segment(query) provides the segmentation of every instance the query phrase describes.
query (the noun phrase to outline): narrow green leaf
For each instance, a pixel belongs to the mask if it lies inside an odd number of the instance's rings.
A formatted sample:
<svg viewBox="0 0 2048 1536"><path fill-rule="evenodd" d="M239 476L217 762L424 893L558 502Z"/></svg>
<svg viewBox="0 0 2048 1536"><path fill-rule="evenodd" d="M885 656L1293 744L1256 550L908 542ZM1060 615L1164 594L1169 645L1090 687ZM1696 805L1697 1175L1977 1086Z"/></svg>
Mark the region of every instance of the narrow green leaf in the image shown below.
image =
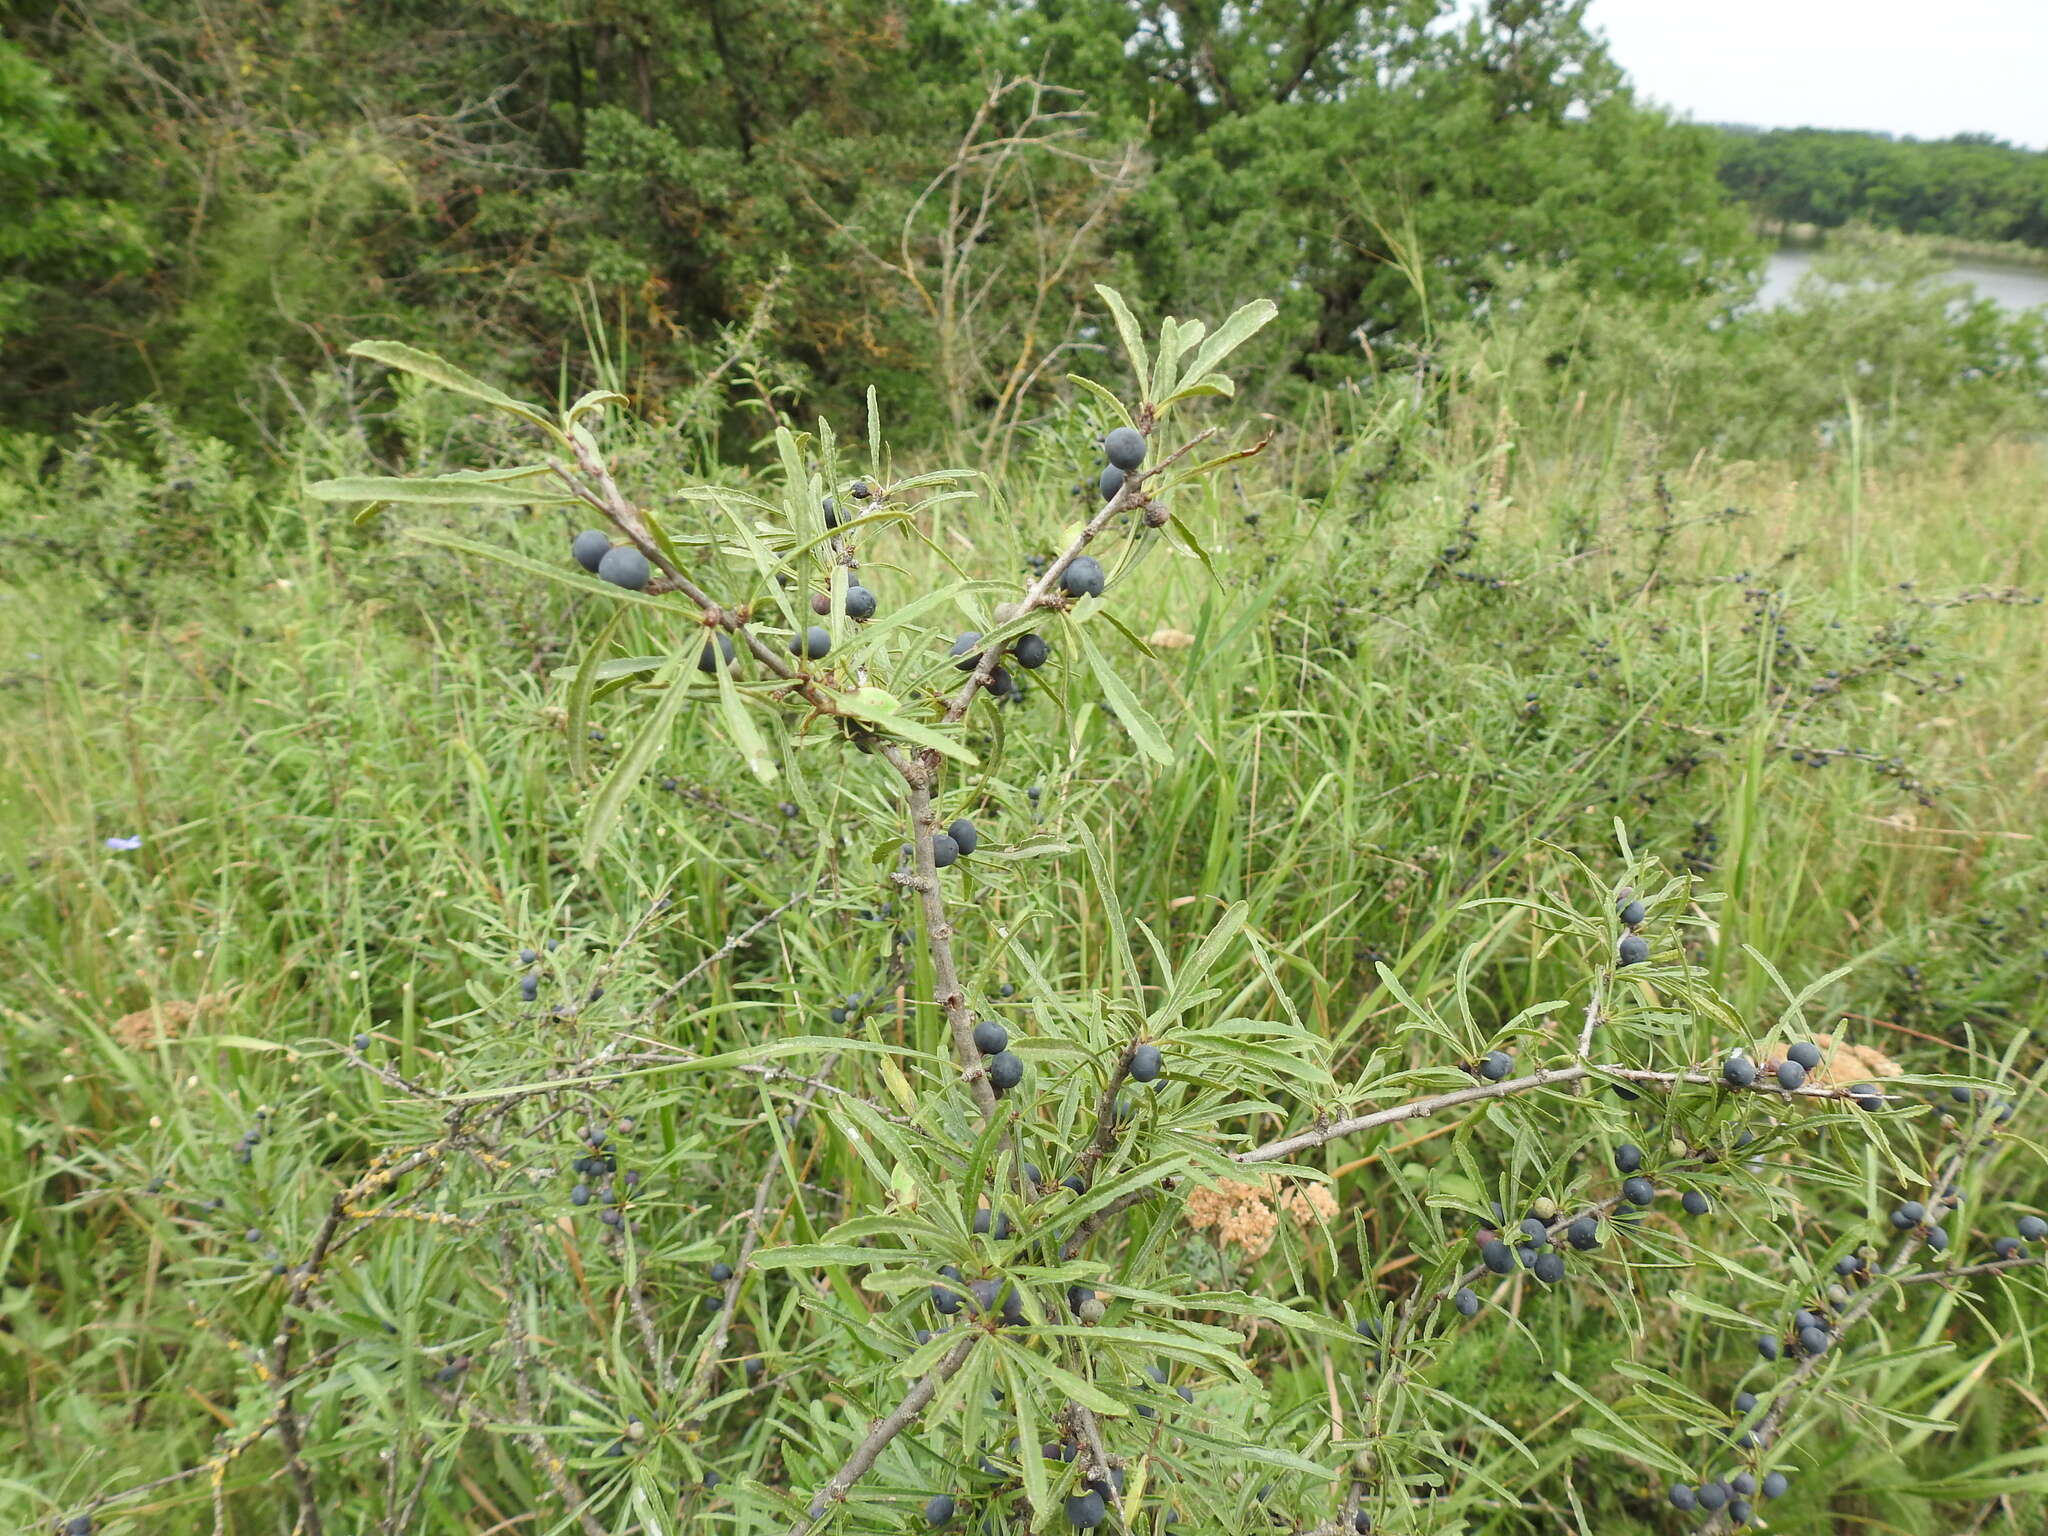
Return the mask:
<svg viewBox="0 0 2048 1536"><path fill-rule="evenodd" d="M577 784L586 782L591 775L587 747L588 712L600 662L613 634L625 616L625 609L615 610L592 644L586 648L568 693L567 745L572 775ZM680 685L671 682L672 689Z"/></svg>
<svg viewBox="0 0 2048 1536"><path fill-rule="evenodd" d="M1270 299L1257 299L1241 307L1225 320L1204 342L1187 366L1184 376L1201 382L1232 352L1278 315L1278 306Z"/></svg>
<svg viewBox="0 0 2048 1536"><path fill-rule="evenodd" d="M1125 1417L1129 1411L1126 1405L1075 1373L1056 1364L1047 1357L1030 1348L1013 1346L1000 1334L993 1337L1000 1348L1002 1357L1023 1371L1040 1377L1050 1384L1057 1396L1081 1403L1102 1416Z"/></svg>
<svg viewBox="0 0 2048 1536"><path fill-rule="evenodd" d="M587 392L578 398L565 413L565 422L573 426L581 416L590 411L612 404L624 406L630 403L625 395L606 389L596 389Z"/></svg>
<svg viewBox="0 0 2048 1536"><path fill-rule="evenodd" d="M1141 390L1151 376L1150 360L1141 329L1122 296L1115 290L1103 284L1096 284L1095 290L1109 308L1120 336L1133 367L1134 376Z"/></svg>
<svg viewBox="0 0 2048 1536"><path fill-rule="evenodd" d="M681 661L677 661L656 677L669 683L645 726L639 732L601 786L586 819L579 861L587 869L595 866L602 847L626 802L657 753L668 743L676 714L690 695L681 682Z"/></svg>
<svg viewBox="0 0 2048 1536"><path fill-rule="evenodd" d="M344 477L314 482L305 487L306 493L317 499L333 501L365 501L414 505L443 505L454 504L502 507L560 504L579 499L563 488L547 489L521 481L488 480L459 475L420 478L365 476Z"/></svg>
<svg viewBox="0 0 2048 1536"><path fill-rule="evenodd" d="M735 745L750 769L763 784L771 783L777 775L777 769L764 738L760 734L733 682L730 665L725 661L722 649L714 649L717 682L722 715Z"/></svg>
<svg viewBox="0 0 2048 1536"><path fill-rule="evenodd" d="M927 747L964 764L974 765L979 763L977 755L959 740L937 729L909 719L890 707L897 703L893 696L878 688L864 688L839 700L842 711L919 746Z"/></svg>
<svg viewBox="0 0 2048 1536"><path fill-rule="evenodd" d="M557 441L563 440L563 432L537 407L521 402L435 355L396 341L367 340L357 342L347 349L350 355L362 357L422 378L441 387L513 414L535 425Z"/></svg>
<svg viewBox="0 0 2048 1536"><path fill-rule="evenodd" d="M1173 754L1162 731L1138 701L1134 692L1107 662L1084 626L1072 624L1068 631L1078 638L1089 666L1095 675L1107 702L1125 726L1141 753L1163 766L1172 766Z"/></svg>
<svg viewBox="0 0 2048 1536"><path fill-rule="evenodd" d="M1123 425L1135 425L1128 409L1115 393L1097 382L1077 374L1067 374L1067 381L1090 392L1107 405Z"/></svg>

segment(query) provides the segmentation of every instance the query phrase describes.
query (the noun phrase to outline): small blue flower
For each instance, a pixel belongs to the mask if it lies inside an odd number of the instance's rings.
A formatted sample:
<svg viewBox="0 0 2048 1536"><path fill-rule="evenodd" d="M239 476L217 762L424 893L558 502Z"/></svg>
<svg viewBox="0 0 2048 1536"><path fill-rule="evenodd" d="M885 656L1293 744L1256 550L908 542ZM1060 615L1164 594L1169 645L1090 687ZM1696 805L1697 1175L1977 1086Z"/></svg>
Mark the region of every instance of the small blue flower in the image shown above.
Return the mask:
<svg viewBox="0 0 2048 1536"><path fill-rule="evenodd" d="M111 851L134 851L141 848L143 841L141 835L133 836L116 836L104 838L104 846Z"/></svg>

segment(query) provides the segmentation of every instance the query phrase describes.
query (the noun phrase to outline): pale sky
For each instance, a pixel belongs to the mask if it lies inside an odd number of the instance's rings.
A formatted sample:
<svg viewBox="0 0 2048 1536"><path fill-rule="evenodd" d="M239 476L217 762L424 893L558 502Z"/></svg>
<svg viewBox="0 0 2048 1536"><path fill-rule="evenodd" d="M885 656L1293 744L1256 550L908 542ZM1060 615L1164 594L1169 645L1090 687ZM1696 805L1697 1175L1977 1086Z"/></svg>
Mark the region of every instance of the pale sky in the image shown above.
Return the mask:
<svg viewBox="0 0 2048 1536"><path fill-rule="evenodd" d="M1587 20L1607 33L1614 59L1633 79L1638 93L1697 121L1869 129L1928 139L1978 131L2033 148L2048 148L2048 0L1646 0L1591 0Z"/></svg>

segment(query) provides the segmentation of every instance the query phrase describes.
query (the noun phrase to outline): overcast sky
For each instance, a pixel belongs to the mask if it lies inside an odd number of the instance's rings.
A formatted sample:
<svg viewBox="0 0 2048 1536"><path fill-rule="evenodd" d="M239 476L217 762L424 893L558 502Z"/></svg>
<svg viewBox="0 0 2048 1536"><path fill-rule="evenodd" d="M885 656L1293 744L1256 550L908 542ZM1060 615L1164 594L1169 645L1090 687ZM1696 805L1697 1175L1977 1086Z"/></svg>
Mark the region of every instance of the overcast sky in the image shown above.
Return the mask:
<svg viewBox="0 0 2048 1536"><path fill-rule="evenodd" d="M1640 94L1702 122L1873 129L1928 139L1979 131L2034 148L2048 148L2048 0L1647 0L1591 0L1587 19L1607 33L1615 60L1630 74Z"/></svg>

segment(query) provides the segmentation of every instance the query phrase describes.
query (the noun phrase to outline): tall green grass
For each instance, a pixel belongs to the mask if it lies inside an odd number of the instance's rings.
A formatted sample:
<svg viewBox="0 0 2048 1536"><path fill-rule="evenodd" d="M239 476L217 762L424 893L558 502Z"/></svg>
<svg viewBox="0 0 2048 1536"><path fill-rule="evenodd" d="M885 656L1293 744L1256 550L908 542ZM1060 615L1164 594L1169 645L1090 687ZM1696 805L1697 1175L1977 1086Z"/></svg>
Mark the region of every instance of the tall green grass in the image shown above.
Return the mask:
<svg viewBox="0 0 2048 1536"><path fill-rule="evenodd" d="M1811 1024L1935 1074L2034 1073L2048 1013L2048 750L2042 453L2024 439L1763 461L1674 454L1649 408L1564 405L1506 369L1419 411L1405 385L1327 396L1192 513L1215 572L1155 548L1118 584L1119 616L1150 648L1130 669L1175 749L1170 769L1141 759L1081 671L1040 673L976 788L986 836L1102 839L1123 909L1177 950L1242 900L1288 1001L1325 1040L1341 1083L1378 1050L1419 1063L1398 997L1463 1015L1477 1035L1578 984L1587 958L1499 897L1590 907L1630 849L1696 875L1694 958L1760 1027L1783 1003L1761 953L1796 987L1850 965L1808 1008ZM204 1465L262 1426L281 1281L341 1180L435 1134L437 1110L346 1064L339 1047L364 1032L378 1065L423 1082L463 1067L536 1082L623 1026L706 1055L773 1035L835 1033L825 1014L848 991L891 1000L859 1030L905 1049L941 1050L917 947L891 917L876 852L844 838L833 802L878 792L855 774L814 773L794 802L744 776L711 720L685 717L594 872L573 856L593 778L628 733L629 699L600 701L584 741L567 740L563 674L595 632L584 606L372 529L353 530L271 485L213 558L138 573L134 603L74 571L44 569L0 598L0 942L4 1195L0 1514L32 1525L107 1491ZM607 1530L666 1511L729 1528L703 1469L774 1482L821 1428L777 1382L872 1362L818 1357L798 1286L750 1289L704 1437L664 1421L629 1293L567 1224L544 1228L547 1274L451 1269L443 1229L430 1220L366 1224L337 1265L306 1449L348 1530L564 1529L547 1462L608 1495ZM1994 1457L2038 1447L2039 1288L2001 1299L1944 1302L1895 1345L1949 1344L1941 1361L1823 1411L1811 1487L1770 1511L1776 1530L1963 1529L1998 1490ZM1548 1373L1599 1380L1620 1319L1596 1294L1454 1342L1436 1365L1446 1499L1412 1509L1413 1529L1663 1531L1653 1476L1567 1439L1586 1412ZM770 1162L787 1170L767 1213L779 1240L807 1240L877 1192L873 1170L842 1141L805 1142L784 1125L801 1080L681 1073L624 1079L657 1219L644 1261L653 1318L685 1340ZM1383 1181L1440 1177L1454 1140L1425 1125L1330 1149L1342 1211L1332 1231L1249 1264L1190 1230L1151 1233L1204 1280L1298 1286L1344 1316L1398 1285L1405 1212ZM1112 987L1099 894L1071 859L968 886L1029 945L972 944L977 987L1013 983L1021 1022ZM1017 573L1071 518L1087 423L1053 420L1005 484L928 528L933 548L964 568ZM1275 1389L1269 1434L1293 1444L1340 1399L1332 1364L1301 1344L1251 1342ZM496 1418L459 1387L517 1307L549 1353L531 1404ZM1650 1275L1638 1356L1687 1377L1721 1375L1717 1336ZM218 1469L231 1529L289 1529L293 1504L273 1447L260 1439ZM1963 1224L1988 1236L2047 1197L2037 1159L2015 1153L1972 1179ZM217 1495L205 1470L110 1511L116 1530L213 1530ZM478 428L400 413L407 458L477 463ZM717 469L648 433L620 446L641 488ZM936 578L939 556L902 546L870 575L888 604ZM484 532L538 559L561 559L566 524L522 515ZM1732 1228L1722 1261L1790 1285L1803 1263ZM514 1141L486 1203L541 1189L546 1148ZM833 1079L887 1109L905 1085L864 1055ZM1539 1448L1536 1469L1458 1412L1470 1401ZM309 477L362 456L341 432L301 445ZM518 1005L519 951L546 941L539 1012ZM1213 979L1227 997L1267 985L1249 951ZM595 1086L558 1094L557 1140L601 1101ZM882 1478L914 1523L917 1448ZM1858 1205L1826 1183L1808 1192L1816 1221ZM421 1209L470 1221L453 1176ZM691 981L672 1010L663 989L787 906ZM2027 1480L2008 1513L2024 1530L2043 1510ZM16 501L11 515L37 528L58 509ZM146 546L131 500L110 514ZM627 648L677 643L653 622Z"/></svg>

